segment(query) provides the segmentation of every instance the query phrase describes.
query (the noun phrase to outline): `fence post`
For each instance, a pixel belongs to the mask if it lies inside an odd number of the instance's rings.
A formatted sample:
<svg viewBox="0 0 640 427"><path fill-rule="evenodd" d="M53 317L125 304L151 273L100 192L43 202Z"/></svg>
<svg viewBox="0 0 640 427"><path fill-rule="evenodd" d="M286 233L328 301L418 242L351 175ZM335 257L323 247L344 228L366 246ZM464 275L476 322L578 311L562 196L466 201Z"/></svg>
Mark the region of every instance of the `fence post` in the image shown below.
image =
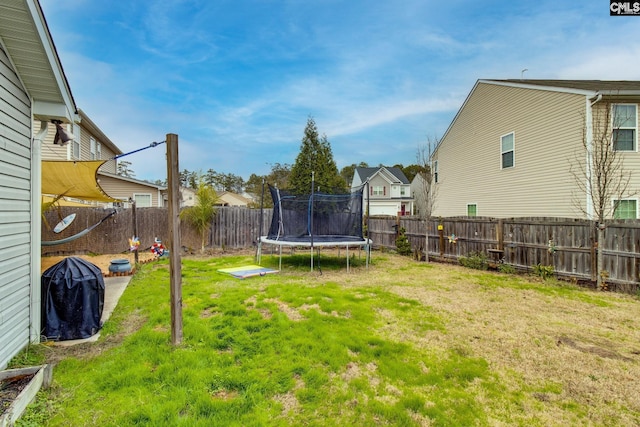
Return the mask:
<svg viewBox="0 0 640 427"><path fill-rule="evenodd" d="M439 240L439 244L440 256L442 259L444 255L444 228L443 226L440 222L438 225Z"/></svg>

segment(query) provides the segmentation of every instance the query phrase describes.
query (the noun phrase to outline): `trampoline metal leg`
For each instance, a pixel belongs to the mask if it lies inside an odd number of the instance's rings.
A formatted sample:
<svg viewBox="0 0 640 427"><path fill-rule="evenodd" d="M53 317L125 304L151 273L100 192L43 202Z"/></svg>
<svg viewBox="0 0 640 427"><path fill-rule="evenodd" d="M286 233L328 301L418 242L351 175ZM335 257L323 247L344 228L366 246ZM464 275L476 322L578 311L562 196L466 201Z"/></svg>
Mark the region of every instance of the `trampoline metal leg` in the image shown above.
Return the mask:
<svg viewBox="0 0 640 427"><path fill-rule="evenodd" d="M346 249L347 265L347 271L348 273L350 269L349 258L349 247L347 244Z"/></svg>

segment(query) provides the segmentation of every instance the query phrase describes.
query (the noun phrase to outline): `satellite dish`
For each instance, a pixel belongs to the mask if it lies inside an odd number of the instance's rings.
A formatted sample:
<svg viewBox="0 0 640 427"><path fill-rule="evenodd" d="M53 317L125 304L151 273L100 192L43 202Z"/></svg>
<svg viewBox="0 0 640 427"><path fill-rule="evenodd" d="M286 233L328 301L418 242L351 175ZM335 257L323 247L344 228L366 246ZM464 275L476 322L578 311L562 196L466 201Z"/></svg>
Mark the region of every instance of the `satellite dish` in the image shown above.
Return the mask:
<svg viewBox="0 0 640 427"><path fill-rule="evenodd" d="M61 232L69 226L74 220L77 214L73 213L64 218L54 227L53 232L55 233L59 233Z"/></svg>

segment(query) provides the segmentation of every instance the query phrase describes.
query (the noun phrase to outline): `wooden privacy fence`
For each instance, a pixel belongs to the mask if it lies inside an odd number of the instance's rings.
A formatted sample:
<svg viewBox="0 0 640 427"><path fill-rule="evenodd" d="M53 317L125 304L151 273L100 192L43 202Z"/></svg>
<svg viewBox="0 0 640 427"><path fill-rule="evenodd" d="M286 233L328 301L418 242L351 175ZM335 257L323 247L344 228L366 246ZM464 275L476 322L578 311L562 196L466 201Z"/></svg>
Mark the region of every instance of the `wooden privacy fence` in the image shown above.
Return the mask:
<svg viewBox="0 0 640 427"><path fill-rule="evenodd" d="M368 231L375 247L395 248L396 228L403 227L413 249L425 252L428 233L428 252L430 256L454 260L475 252L483 252L498 262L511 265L519 270L528 270L535 265L552 265L556 274L594 282L596 271L596 256L598 248L596 225L595 221L563 218L515 218L503 219L476 217L434 218L428 221L413 217L370 217L368 225ZM609 276L606 280L609 285L619 291L634 293L638 292L640 281L640 220L612 220L606 222L605 241L599 244L604 256L604 268Z"/></svg>
<svg viewBox="0 0 640 427"><path fill-rule="evenodd" d="M561 218L516 218L502 219L478 217L435 218L428 221L406 217L370 217L367 224L368 236L372 239L374 248L396 248L397 227L404 227L412 249L425 252L427 235L429 256L453 260L474 252L484 252L494 259L524 271L537 264L552 266L558 275L591 281L595 280L597 244L596 224L592 221ZM142 251L149 248L156 237L162 240L168 239L168 211L164 208L137 208L135 217L138 232L134 233L133 209L122 209L84 236L63 244L42 247L42 255L63 255L89 253L114 254L128 251L128 240L136 234L140 238ZM633 293L638 291L640 283L640 220L613 220L606 222L605 239L600 245L604 258L604 269L610 274L606 281L616 290ZM263 210L232 207L224 207L218 209L205 243L206 247L237 249L255 246L262 225L262 235L266 234L271 221L272 209ZM62 207L44 214L49 227L43 222L42 241L54 241L67 238L97 223L111 213L113 209ZM199 251L201 238L189 225L181 222L181 245L188 250ZM76 220L59 235L50 231L60 219L72 213L76 213Z"/></svg>
<svg viewBox="0 0 640 427"><path fill-rule="evenodd" d="M136 235L140 240L140 250L147 250L153 243L155 238L159 238L166 245L168 238L168 212L166 208L137 208L134 213L137 224L137 233L134 232L134 222L133 209L118 209L115 214L84 236L66 243L42 247L42 256L94 253L103 254L114 254L127 251L129 247L129 239ZM267 233L271 219L271 209L265 209L262 216L260 209L251 209L236 207L220 207L217 212L205 242L205 247L228 248L250 248L256 243L260 230L261 219L263 225L262 229L263 235ZM61 207L59 211L55 210L45 213L42 229L42 240L46 242L64 239L74 235L97 223L114 209ZM201 246L201 238L194 229L183 221L181 225L181 244L183 248L197 252ZM62 218L75 212L76 218L69 227L59 234L54 233L51 229Z"/></svg>

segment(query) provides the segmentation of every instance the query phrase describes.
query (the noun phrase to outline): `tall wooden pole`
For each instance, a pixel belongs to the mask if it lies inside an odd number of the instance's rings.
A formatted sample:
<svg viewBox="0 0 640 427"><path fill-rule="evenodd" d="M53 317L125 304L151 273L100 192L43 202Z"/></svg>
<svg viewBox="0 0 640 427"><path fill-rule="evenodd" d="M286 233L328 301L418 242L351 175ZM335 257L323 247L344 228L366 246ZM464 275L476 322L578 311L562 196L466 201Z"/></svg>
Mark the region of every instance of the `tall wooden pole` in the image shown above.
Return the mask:
<svg viewBox="0 0 640 427"><path fill-rule="evenodd" d="M182 306L181 271L180 242L180 235L179 202L180 198L179 185L180 181L178 155L178 135L174 134L166 134L167 156L168 210L169 242L168 242L170 262L170 273L171 337L173 346L181 344L183 337Z"/></svg>

